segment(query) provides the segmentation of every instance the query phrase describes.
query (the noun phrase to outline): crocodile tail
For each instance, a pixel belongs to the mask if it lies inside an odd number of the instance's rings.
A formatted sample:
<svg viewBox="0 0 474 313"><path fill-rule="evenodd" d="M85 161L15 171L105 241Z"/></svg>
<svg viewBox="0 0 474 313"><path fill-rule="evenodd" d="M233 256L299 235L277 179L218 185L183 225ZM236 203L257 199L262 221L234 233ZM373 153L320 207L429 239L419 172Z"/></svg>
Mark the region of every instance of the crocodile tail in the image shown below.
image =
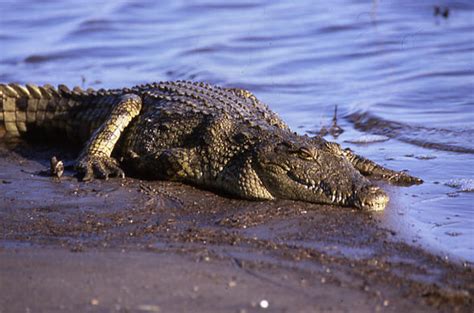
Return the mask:
<svg viewBox="0 0 474 313"><path fill-rule="evenodd" d="M97 109L90 105L94 97L98 96L97 92L93 90L84 91L78 87L71 90L63 85L59 85L57 89L50 85L37 86L32 84L27 84L23 86L18 84L0 84L0 138L5 137L18 137L29 133L47 135L47 137L56 136L60 136L64 138L84 140L91 133L91 128L96 126L92 117L98 117Z"/></svg>
<svg viewBox="0 0 474 313"><path fill-rule="evenodd" d="M0 127L4 128L0 132L0 136L16 137L26 133L36 126L40 126L44 123L47 123L52 120L58 109L58 105L61 97L58 91L49 85L39 86L28 84L24 86L17 84L0 84Z"/></svg>

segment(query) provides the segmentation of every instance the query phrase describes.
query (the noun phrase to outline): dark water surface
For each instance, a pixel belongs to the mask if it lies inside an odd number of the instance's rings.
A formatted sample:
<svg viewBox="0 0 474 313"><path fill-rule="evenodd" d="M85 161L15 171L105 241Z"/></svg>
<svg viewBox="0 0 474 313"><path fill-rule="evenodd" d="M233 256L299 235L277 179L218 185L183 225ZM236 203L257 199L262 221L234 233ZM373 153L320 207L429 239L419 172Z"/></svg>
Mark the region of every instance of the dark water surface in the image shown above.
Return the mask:
<svg viewBox="0 0 474 313"><path fill-rule="evenodd" d="M387 187L392 197L390 205L379 217L409 240L445 255L474 261L474 1L362 1L340 0L316 4L309 0L280 2L272 1L64 1L2 0L0 4L0 82L67 84L98 88L121 87L161 80L189 79L247 88L263 100L298 132L312 134L331 123L334 107L338 105L338 122L345 132L335 140L374 160L396 169L406 169L425 180L424 185L407 188ZM434 5L450 8L448 19L434 15Z"/></svg>

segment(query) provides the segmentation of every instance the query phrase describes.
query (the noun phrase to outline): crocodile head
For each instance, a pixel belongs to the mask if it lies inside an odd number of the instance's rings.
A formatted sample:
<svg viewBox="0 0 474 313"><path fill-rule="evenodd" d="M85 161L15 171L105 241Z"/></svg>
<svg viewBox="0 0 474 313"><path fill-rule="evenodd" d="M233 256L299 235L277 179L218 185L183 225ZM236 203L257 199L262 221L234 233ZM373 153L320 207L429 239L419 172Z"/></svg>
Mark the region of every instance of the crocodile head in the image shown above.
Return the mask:
<svg viewBox="0 0 474 313"><path fill-rule="evenodd" d="M264 187L275 198L291 199L317 203L323 203L347 206L353 206L361 209L374 210L383 210L389 199L386 193L381 189L374 185L357 170L344 155L339 145L325 141L325 139L294 135L284 139L280 137L261 142L257 150L254 161L254 168Z"/></svg>

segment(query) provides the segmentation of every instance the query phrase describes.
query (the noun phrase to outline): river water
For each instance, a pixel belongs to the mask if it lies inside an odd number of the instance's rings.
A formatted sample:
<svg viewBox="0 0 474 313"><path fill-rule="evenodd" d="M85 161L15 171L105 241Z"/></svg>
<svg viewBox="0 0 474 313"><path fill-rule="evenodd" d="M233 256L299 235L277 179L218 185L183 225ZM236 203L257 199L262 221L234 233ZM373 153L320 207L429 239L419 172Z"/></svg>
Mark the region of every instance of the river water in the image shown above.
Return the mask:
<svg viewBox="0 0 474 313"><path fill-rule="evenodd" d="M1 0L0 5L0 82L67 84L98 88L115 88L162 80L190 79L249 89L272 108L299 133L317 134L323 126L330 126L336 104L338 124L346 131L336 138L326 137L391 168L406 169L425 180L423 185L406 188L386 186L393 199L387 209L376 217L398 231L403 239L429 249L446 257L474 262L474 1L342 0L314 3L308 0L290 1L157 1L137 0L117 1Z"/></svg>

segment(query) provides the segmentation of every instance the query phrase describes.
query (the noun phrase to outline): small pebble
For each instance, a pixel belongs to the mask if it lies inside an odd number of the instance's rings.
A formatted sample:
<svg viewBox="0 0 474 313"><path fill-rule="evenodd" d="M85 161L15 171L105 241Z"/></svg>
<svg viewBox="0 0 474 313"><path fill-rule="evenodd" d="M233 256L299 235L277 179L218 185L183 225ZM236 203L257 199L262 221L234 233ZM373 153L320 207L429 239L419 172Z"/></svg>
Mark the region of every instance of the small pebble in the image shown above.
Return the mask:
<svg viewBox="0 0 474 313"><path fill-rule="evenodd" d="M90 304L95 306L99 305L99 300L95 298L93 298L92 300L91 298Z"/></svg>
<svg viewBox="0 0 474 313"><path fill-rule="evenodd" d="M229 287L232 288L236 286L238 284L234 281L230 281L228 284Z"/></svg>
<svg viewBox="0 0 474 313"><path fill-rule="evenodd" d="M389 304L389 300L384 300L383 304L386 308Z"/></svg>

